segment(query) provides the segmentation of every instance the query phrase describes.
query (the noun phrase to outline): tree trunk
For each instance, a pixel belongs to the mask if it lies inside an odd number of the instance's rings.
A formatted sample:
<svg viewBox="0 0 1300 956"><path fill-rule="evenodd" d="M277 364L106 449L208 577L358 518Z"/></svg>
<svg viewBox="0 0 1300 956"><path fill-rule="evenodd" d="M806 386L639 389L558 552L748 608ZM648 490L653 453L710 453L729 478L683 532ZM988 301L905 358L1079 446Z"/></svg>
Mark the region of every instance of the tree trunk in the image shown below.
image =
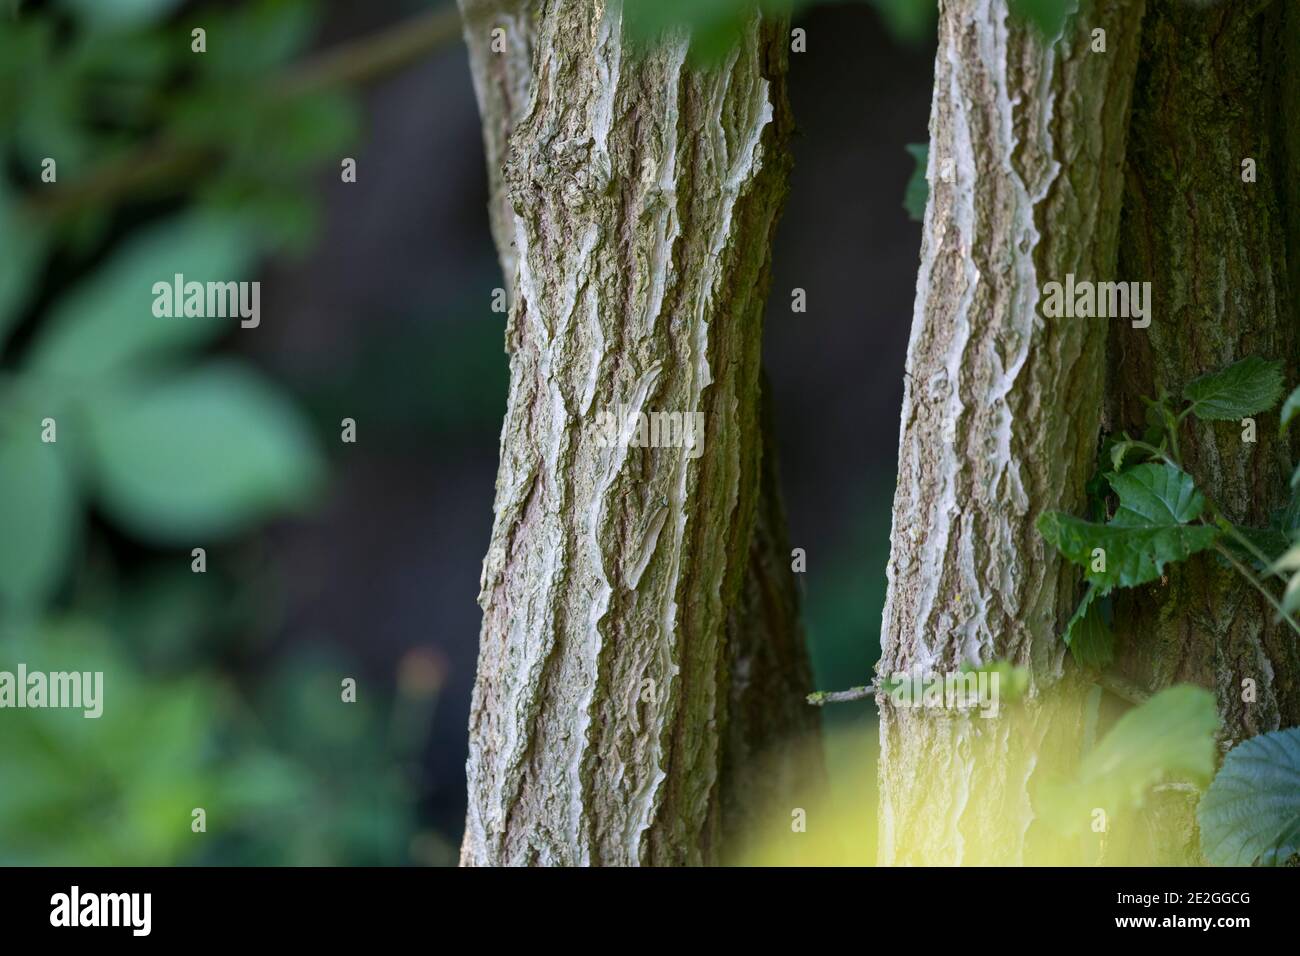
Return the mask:
<svg viewBox="0 0 1300 956"><path fill-rule="evenodd" d="M1289 291L1285 212L1295 166L1288 165L1287 121L1295 125L1295 76L1283 72L1284 36L1296 47L1296 5L1282 2L1225 3L1206 9L1173 0L1149 0L1131 127L1122 233L1121 271L1125 278L1152 281L1157 307L1149 329L1114 328L1110 367L1116 426L1140 433L1146 412L1141 399L1167 390L1177 397L1189 380L1250 355L1286 359L1287 381L1296 380L1296 318ZM1294 634L1236 574L1210 553L1170 569L1168 581L1121 593L1116 603L1118 672L1153 692L1173 683L1192 682L1217 691L1225 749L1248 736L1300 723L1300 652ZM1263 528L1288 499L1289 453L1271 425L1258 421L1258 444L1246 444L1237 422L1200 423L1191 418L1182 445L1186 469L1235 523ZM1156 832L1142 844L1161 863L1199 863L1194 816L1196 794L1172 789L1158 794L1146 824ZM1257 183L1243 183L1241 161L1249 156L1257 162ZM1243 679L1255 682L1255 700L1243 694Z"/></svg>
<svg viewBox="0 0 1300 956"><path fill-rule="evenodd" d="M1043 320L1037 310L1042 285L1067 277L1102 280L1115 276L1125 137L1143 4L1140 0L1097 0L1053 42L1009 17L1006 0L949 0L941 5L928 176L931 185L907 366L880 673L945 674L965 664L1005 660L1029 668L1032 686L1026 704L991 720L967 714L897 706L881 692L880 861L886 864L1030 863L1048 852L1031 805L1036 781L1069 768L1084 741L1084 697L1070 689L1060 632L1075 604L1077 577L1040 538L1034 523L1043 508L1078 509L1093 465L1101 413L1106 327L1100 320ZM1092 28L1106 29L1107 53L1088 49Z"/></svg>
<svg viewBox="0 0 1300 956"><path fill-rule="evenodd" d="M590 0L543 0L534 4L463 0L467 39L484 121L496 242L513 291L506 338L512 366L492 541L483 569L481 651L470 724L469 805L463 864L668 864L716 862L754 800L745 786L754 754L796 736L816 718L801 705L808 677L784 546L773 468L760 419L759 347L772 232L785 194L789 121L783 83L785 49L779 24L754 20L725 64L708 70L688 66L686 37L670 37L637 58L623 48L619 7ZM593 423L599 412L700 414L704 423L702 447L611 446ZM490 35L504 27L508 53L491 54ZM756 694L773 695L766 715L752 702Z"/></svg>

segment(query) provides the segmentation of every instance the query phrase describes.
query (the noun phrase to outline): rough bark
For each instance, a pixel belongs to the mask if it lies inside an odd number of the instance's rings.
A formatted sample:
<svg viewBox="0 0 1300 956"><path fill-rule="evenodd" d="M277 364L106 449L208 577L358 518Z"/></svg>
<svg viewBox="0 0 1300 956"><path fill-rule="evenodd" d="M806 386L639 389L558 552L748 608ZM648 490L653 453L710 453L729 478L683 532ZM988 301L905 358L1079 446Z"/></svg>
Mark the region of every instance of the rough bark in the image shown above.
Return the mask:
<svg viewBox="0 0 1300 956"><path fill-rule="evenodd" d="M510 299L514 300L514 283L517 267L514 215L504 181L504 168L509 138L528 107L532 82L532 49L535 37L533 3L528 0L458 0L476 97L481 115L488 180L490 225ZM503 30L504 52L493 52L494 30Z"/></svg>
<svg viewBox="0 0 1300 956"><path fill-rule="evenodd" d="M1129 143L1120 268L1126 278L1152 281L1157 309L1149 329L1115 328L1110 363L1115 426L1141 432L1145 410L1141 399L1167 390L1178 397L1187 381L1249 355L1286 359L1287 380L1296 380L1296 323L1289 288L1285 211L1295 167L1286 165L1288 120L1293 123L1294 79L1281 72L1285 37L1295 38L1296 5L1282 2L1226 3L1207 8L1169 0L1150 0L1145 23ZM1192 682L1217 691L1225 749L1246 736L1300 723L1300 652L1294 635L1234 572L1211 554L1172 568L1164 582L1121 593L1115 605L1119 658L1114 668L1130 682L1154 692L1175 682ZM1271 415L1258 417L1258 444L1244 444L1239 422L1188 423L1182 445L1186 468L1234 522L1261 528L1288 499L1289 456ZM1199 862L1194 821L1195 792L1172 790L1159 794L1149 824L1160 832L1150 843L1160 863ZM1258 182L1243 183L1240 163L1249 156L1258 162ZM1258 697L1243 702L1244 678L1254 679Z"/></svg>
<svg viewBox="0 0 1300 956"><path fill-rule="evenodd" d="M1102 403L1106 322L1098 319L1041 319L1037 310L1041 289L1048 280L1115 278L1125 136L1143 3L1100 0L1053 42L1009 18L1006 0L949 0L941 5L928 176L931 185L908 358L880 672L948 673L964 664L1004 660L1030 668L1032 685L1026 704L993 720L937 710L896 707L881 693L880 859L882 863L1022 863L1037 860L1044 844L1031 804L1036 781L1069 766L1084 741L1084 696L1070 692L1059 633L1076 599L1077 576L1043 543L1034 526L1043 508L1078 509L1094 460ZM1108 53L1092 54L1087 44L1093 27L1107 29ZM952 162L952 182L942 180L945 159Z"/></svg>
<svg viewBox="0 0 1300 956"><path fill-rule="evenodd" d="M713 862L720 858L725 813L753 805L730 781L744 781L749 756L814 720L799 708L807 671L794 615L793 582L773 562L773 548L782 547L779 504L758 418L758 354L771 234L784 194L789 123L782 82L784 50L773 24L751 23L737 52L720 68L698 71L687 64L685 38L670 38L636 59L622 47L619 8L588 0L552 0L531 5L463 3L489 157L495 237L514 291L507 331L511 376L492 543L484 565L482 646L472 712L465 864L612 864ZM624 406L633 412L703 412L707 424L700 458L674 448L603 447L591 426L594 413ZM506 16L531 34L494 62L484 38ZM754 718L755 693L775 693L768 719Z"/></svg>

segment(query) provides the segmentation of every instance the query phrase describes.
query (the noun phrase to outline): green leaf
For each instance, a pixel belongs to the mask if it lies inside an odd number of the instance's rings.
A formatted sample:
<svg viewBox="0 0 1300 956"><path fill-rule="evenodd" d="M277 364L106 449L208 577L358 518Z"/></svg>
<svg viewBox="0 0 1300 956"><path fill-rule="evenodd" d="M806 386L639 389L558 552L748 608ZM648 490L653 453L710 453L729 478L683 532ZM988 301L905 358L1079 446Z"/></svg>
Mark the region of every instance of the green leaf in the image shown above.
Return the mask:
<svg viewBox="0 0 1300 956"><path fill-rule="evenodd" d="M1029 22L1049 38L1055 38L1061 34L1068 16L1077 9L1077 0L1010 0L1009 9L1012 14Z"/></svg>
<svg viewBox="0 0 1300 956"><path fill-rule="evenodd" d="M937 4L923 0L870 0L893 37L904 43L921 44L933 37L937 10Z"/></svg>
<svg viewBox="0 0 1300 956"><path fill-rule="evenodd" d="M1300 608L1300 572L1296 572L1290 579L1284 591L1281 607L1285 614L1292 614Z"/></svg>
<svg viewBox="0 0 1300 956"><path fill-rule="evenodd" d="M909 144L904 147L915 161L915 166L905 189L903 205L912 221L923 222L928 198L928 182L926 176L928 161L929 143Z"/></svg>
<svg viewBox="0 0 1300 956"><path fill-rule="evenodd" d="M1029 686L1029 671L1027 667L1013 665L1010 661L1000 659L978 666L963 664L959 670L964 673L997 675L998 685L997 692L1001 701L1011 703L1023 697Z"/></svg>
<svg viewBox="0 0 1300 956"><path fill-rule="evenodd" d="M1279 429L1280 433L1284 433L1287 427L1296 414L1300 412L1300 386L1298 386L1287 398L1283 404L1280 414L1280 422Z"/></svg>
<svg viewBox="0 0 1300 956"><path fill-rule="evenodd" d="M320 462L304 422L279 392L237 365L215 364L184 376L148 385L119 388L94 405L91 415L98 492L109 515L137 534L154 541L187 544L230 536L284 509L304 503L320 478Z"/></svg>
<svg viewBox="0 0 1300 956"><path fill-rule="evenodd" d="M34 344L28 369L40 376L83 386L90 379L118 372L142 360L181 349L198 347L240 323L238 318L202 317L156 317L153 312L155 282L173 283L175 273L183 274L185 281L240 281L245 279L257 250L254 239L236 219L190 216L158 226L130 242L111 261L56 304L45 324L45 334Z"/></svg>
<svg viewBox="0 0 1300 956"><path fill-rule="evenodd" d="M1189 475L1170 465L1153 463L1137 466L1124 473L1107 476L1120 501L1115 517L1106 525L1091 523L1060 512L1043 512L1038 521L1039 532L1069 560L1084 567L1086 578L1104 592L1116 586L1133 587L1161 578L1166 564L1181 561L1214 545L1218 532L1214 527L1185 524L1201 516L1205 503ZM1105 570L1093 571L1095 549L1104 551Z"/></svg>
<svg viewBox="0 0 1300 956"><path fill-rule="evenodd" d="M1171 776L1207 781L1214 769L1215 750L1214 735L1219 723L1214 695L1203 688L1179 684L1160 692L1142 705L1125 713L1092 751L1086 755L1073 779L1048 787L1046 811L1066 833L1079 832L1088 826L1093 808L1103 808L1111 818L1131 807L1141 806L1150 787Z"/></svg>
<svg viewBox="0 0 1300 956"><path fill-rule="evenodd" d="M1119 498L1119 507L1111 523L1115 526L1139 528L1185 524L1199 518L1205 508L1205 499L1197 489L1190 475L1167 463L1149 463L1134 468L1122 474L1107 475L1109 482Z"/></svg>
<svg viewBox="0 0 1300 956"><path fill-rule="evenodd" d="M1096 670L1102 670L1114 660L1114 635L1107 623L1102 603L1103 594L1094 586L1089 586L1075 613L1067 625L1064 640L1076 661L1083 666Z"/></svg>
<svg viewBox="0 0 1300 956"><path fill-rule="evenodd" d="M638 47L654 42L666 31L687 30L690 36L690 52L693 61L701 65L715 64L735 48L743 34L746 25L760 7L772 13L788 15L796 0L708 0L625 0L623 7L623 27L625 36Z"/></svg>
<svg viewBox="0 0 1300 956"><path fill-rule="evenodd" d="M1281 361L1268 361L1252 356L1235 363L1222 370L1199 377L1184 387L1184 398L1192 402L1191 411L1201 420L1239 420L1244 417L1268 411L1275 405L1282 391Z"/></svg>
<svg viewBox="0 0 1300 956"><path fill-rule="evenodd" d="M69 8L90 25L95 27L119 29L139 26L160 19L180 4L180 0L113 0L109 2L102 0L62 0L62 5Z"/></svg>
<svg viewBox="0 0 1300 956"><path fill-rule="evenodd" d="M37 608L48 600L66 572L79 528L79 511L75 484L59 444L41 442L39 415L27 418L7 417L0 430L0 597L7 607Z"/></svg>
<svg viewBox="0 0 1300 956"><path fill-rule="evenodd" d="M4 339L19 315L37 278L49 243L48 230L23 213L16 198L10 194L8 186L0 179L0 251L0 318L0 354L3 354Z"/></svg>
<svg viewBox="0 0 1300 956"><path fill-rule="evenodd" d="M1211 864L1220 866L1279 865L1300 851L1300 729L1293 728L1255 736L1232 748L1199 805L1198 814L1203 853Z"/></svg>

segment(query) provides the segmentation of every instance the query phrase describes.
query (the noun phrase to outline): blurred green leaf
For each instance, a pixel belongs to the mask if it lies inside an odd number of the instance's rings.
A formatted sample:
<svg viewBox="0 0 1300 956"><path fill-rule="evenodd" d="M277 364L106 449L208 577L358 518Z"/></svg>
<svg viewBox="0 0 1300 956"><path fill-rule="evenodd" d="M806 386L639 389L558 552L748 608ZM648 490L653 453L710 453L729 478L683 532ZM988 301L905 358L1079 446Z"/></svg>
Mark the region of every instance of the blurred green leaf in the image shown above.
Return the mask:
<svg viewBox="0 0 1300 956"><path fill-rule="evenodd" d="M1101 594L1095 585L1090 584L1081 602L1066 627L1064 639L1076 661L1086 667L1096 670L1102 670L1112 662L1114 655L1114 635L1107 622Z"/></svg>
<svg viewBox="0 0 1300 956"><path fill-rule="evenodd" d="M25 215L10 192L6 183L0 178L0 354L3 354L4 341L13 323L18 317L37 278L48 247L49 235L44 226Z"/></svg>
<svg viewBox="0 0 1300 956"><path fill-rule="evenodd" d="M123 370L146 359L156 362L168 352L202 345L238 323L238 319L207 317L156 317L153 312L155 282L171 283L176 273L184 274L185 281L241 281L247 276L258 246L239 219L190 215L154 227L130 241L112 259L54 306L32 351L28 369L39 376L77 386L92 384L90 380Z"/></svg>
<svg viewBox="0 0 1300 956"><path fill-rule="evenodd" d="M871 4L877 9L891 34L899 40L909 43L919 43L932 36L937 15L938 4L937 0L870 0Z"/></svg>
<svg viewBox="0 0 1300 956"><path fill-rule="evenodd" d="M1069 16L1078 9L1078 0L1009 0L1009 7L1012 14L1029 22L1049 38L1054 38L1060 35Z"/></svg>
<svg viewBox="0 0 1300 956"><path fill-rule="evenodd" d="M51 596L67 569L79 527L79 505L74 481L59 444L41 442L39 414L20 420L12 414L0 422L0 597L6 606L27 608L41 605Z"/></svg>
<svg viewBox="0 0 1300 956"><path fill-rule="evenodd" d="M136 27L159 20L181 4L181 0L61 0L61 5L74 12L87 25L98 28L120 29Z"/></svg>
<svg viewBox="0 0 1300 956"><path fill-rule="evenodd" d="M299 182L288 182L327 155L332 156L354 140L361 124L352 97L338 93L322 93L290 99L266 98L240 86L215 88L184 100L175 114L173 130L177 137L188 144L213 147L227 154L240 177L256 182L282 182L281 188L298 187Z"/></svg>
<svg viewBox="0 0 1300 956"><path fill-rule="evenodd" d="M926 178L929 149L929 143L908 144L905 148L915 161L915 166L905 189L903 205L912 221L923 222L928 198L928 182Z"/></svg>
<svg viewBox="0 0 1300 956"><path fill-rule="evenodd" d="M203 26L207 33L207 51L197 64L202 82L237 78L259 78L304 50L310 41L315 22L315 4L301 0L258 0L225 9L212 9L193 26ZM190 24L185 24L187 50Z"/></svg>
<svg viewBox="0 0 1300 956"><path fill-rule="evenodd" d="M321 478L321 465L315 445L298 413L279 392L247 370L232 364L213 364L191 373L151 384L123 386L107 394L90 409L98 493L108 513L136 534L158 542L185 544L228 537L281 510L305 503Z"/></svg>
<svg viewBox="0 0 1300 956"><path fill-rule="evenodd" d="M1100 808L1111 816L1143 803L1148 788L1173 775L1206 781L1213 772L1215 757L1214 735L1219 722L1214 694L1202 688L1182 684L1163 690L1142 705L1124 714L1093 750L1086 755L1073 779L1046 785L1044 810L1064 833L1079 833L1089 825L1094 808Z"/></svg>
<svg viewBox="0 0 1300 956"><path fill-rule="evenodd" d="M1298 412L1300 414L1300 387L1296 387L1289 395L1283 405L1280 414L1280 432L1285 433L1287 427Z"/></svg>

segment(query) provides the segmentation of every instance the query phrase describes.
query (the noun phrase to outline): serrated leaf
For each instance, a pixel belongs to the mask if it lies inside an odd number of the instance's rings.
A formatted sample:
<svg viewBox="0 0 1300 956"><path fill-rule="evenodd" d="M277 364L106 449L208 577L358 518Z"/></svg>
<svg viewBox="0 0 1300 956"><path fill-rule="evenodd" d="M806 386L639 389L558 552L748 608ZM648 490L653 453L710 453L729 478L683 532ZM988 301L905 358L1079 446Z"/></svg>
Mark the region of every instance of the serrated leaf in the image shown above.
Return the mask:
<svg viewBox="0 0 1300 956"><path fill-rule="evenodd" d="M171 351L199 346L238 324L239 318L154 316L154 283L172 283L177 272L187 281L243 281L256 253L256 244L241 223L232 219L191 216L160 225L128 243L111 261L59 301L44 324L45 332L34 345L28 369L39 376L84 385L87 380L124 369L140 360Z"/></svg>
<svg viewBox="0 0 1300 956"><path fill-rule="evenodd" d="M1202 851L1211 864L1220 866L1277 865L1300 851L1300 729L1292 728L1252 737L1231 750L1198 807Z"/></svg>
<svg viewBox="0 0 1300 956"><path fill-rule="evenodd" d="M1252 356L1235 363L1222 370L1202 376L1189 383L1184 390L1184 398L1192 402L1192 413L1202 420L1239 420L1244 417L1268 411L1275 405L1282 391L1281 361L1269 361Z"/></svg>
<svg viewBox="0 0 1300 956"><path fill-rule="evenodd" d="M905 149L914 158L915 166L905 188L903 204L910 220L923 223L929 192L929 188L926 176L928 163L929 143L907 144Z"/></svg>
<svg viewBox="0 0 1300 956"><path fill-rule="evenodd" d="M303 502L314 489L321 470L315 446L303 421L277 390L240 366L216 364L171 380L117 389L90 409L98 492L109 515L133 532L152 541L179 543L216 539L238 533L251 524Z"/></svg>
<svg viewBox="0 0 1300 956"><path fill-rule="evenodd" d="M1111 523L1118 527L1143 527L1185 524L1199 518L1205 508L1205 499L1197 489L1190 475L1171 465L1164 463L1148 463L1134 468L1124 473L1107 475L1108 480L1119 498L1119 506Z"/></svg>
<svg viewBox="0 0 1300 956"><path fill-rule="evenodd" d="M1083 666L1101 671L1114 660L1114 635L1107 623L1102 605L1102 593L1095 587L1090 585L1066 628L1064 639L1076 661Z"/></svg>
<svg viewBox="0 0 1300 956"><path fill-rule="evenodd" d="M1300 410L1300 385L1292 391L1283 404L1280 414L1280 433L1284 432L1291 421Z"/></svg>
<svg viewBox="0 0 1300 956"><path fill-rule="evenodd" d="M1060 512L1045 512L1038 521L1039 532L1069 560L1085 568L1085 578L1106 591L1114 587L1133 587L1160 579L1167 564L1184 560L1193 554L1213 546L1218 530L1209 526L1176 526L1144 528L1120 527L1091 523ZM1092 571L1093 550L1102 548L1106 557L1106 571Z"/></svg>
<svg viewBox="0 0 1300 956"><path fill-rule="evenodd" d="M1219 722L1214 694L1200 687L1179 685L1166 689L1124 715L1083 760L1074 778L1049 789L1048 812L1064 832L1078 832L1087 826L1094 808L1103 808L1111 818L1133 806L1141 806L1150 787L1172 776L1206 781L1213 772L1215 753L1214 735Z"/></svg>
<svg viewBox="0 0 1300 956"><path fill-rule="evenodd" d="M40 607L52 594L66 571L80 524L75 484L59 443L43 443L40 438L40 417L32 416L29 422L7 419L0 431L0 598L8 609Z"/></svg>
<svg viewBox="0 0 1300 956"><path fill-rule="evenodd" d="M1116 586L1134 587L1160 578L1167 563L1181 561L1213 545L1219 532L1211 526L1185 524L1199 517L1206 504L1189 475L1170 465L1153 463L1137 466L1124 473L1107 476L1120 501L1115 517L1106 525L1096 524L1059 512L1045 512L1038 521L1039 532L1069 560L1084 567L1086 579L1105 592ZM1099 548L1105 552L1105 571L1092 570L1094 551Z"/></svg>

